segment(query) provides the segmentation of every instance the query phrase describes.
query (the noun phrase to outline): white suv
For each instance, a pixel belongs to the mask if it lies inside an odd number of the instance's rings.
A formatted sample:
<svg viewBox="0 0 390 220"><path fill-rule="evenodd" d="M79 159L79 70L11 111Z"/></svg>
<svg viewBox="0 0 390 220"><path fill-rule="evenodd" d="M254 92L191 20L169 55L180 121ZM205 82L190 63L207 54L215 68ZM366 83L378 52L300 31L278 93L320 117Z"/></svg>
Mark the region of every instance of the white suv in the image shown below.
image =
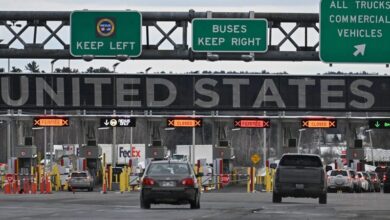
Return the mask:
<svg viewBox="0 0 390 220"><path fill-rule="evenodd" d="M330 171L330 175L328 177L328 192L332 191L336 192L340 190L344 192L348 192L353 193L354 191L354 186L353 179L348 170L340 169L336 170L334 170Z"/></svg>

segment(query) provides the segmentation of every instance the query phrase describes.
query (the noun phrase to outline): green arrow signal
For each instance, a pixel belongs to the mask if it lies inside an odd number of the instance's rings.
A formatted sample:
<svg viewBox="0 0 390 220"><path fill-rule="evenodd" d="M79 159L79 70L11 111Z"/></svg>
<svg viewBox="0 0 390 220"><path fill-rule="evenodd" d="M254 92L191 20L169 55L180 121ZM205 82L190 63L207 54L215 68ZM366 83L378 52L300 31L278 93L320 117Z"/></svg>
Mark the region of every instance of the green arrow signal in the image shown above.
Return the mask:
<svg viewBox="0 0 390 220"><path fill-rule="evenodd" d="M375 127L379 128L380 126L380 125L379 121L376 121L375 126Z"/></svg>
<svg viewBox="0 0 390 220"><path fill-rule="evenodd" d="M390 127L390 123L386 122L384 123L384 127Z"/></svg>

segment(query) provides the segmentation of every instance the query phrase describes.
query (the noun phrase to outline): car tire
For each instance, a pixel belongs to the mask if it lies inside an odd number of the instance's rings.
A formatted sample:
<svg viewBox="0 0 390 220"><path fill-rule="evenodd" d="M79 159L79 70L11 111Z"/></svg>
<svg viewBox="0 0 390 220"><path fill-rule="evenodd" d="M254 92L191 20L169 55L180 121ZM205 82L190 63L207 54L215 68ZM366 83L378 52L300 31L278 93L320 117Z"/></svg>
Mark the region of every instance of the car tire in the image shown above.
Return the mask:
<svg viewBox="0 0 390 220"><path fill-rule="evenodd" d="M68 187L68 191L71 192L72 190L72 189L69 185Z"/></svg>
<svg viewBox="0 0 390 220"><path fill-rule="evenodd" d="M383 188L383 193L390 193L390 189L386 187Z"/></svg>
<svg viewBox="0 0 390 220"><path fill-rule="evenodd" d="M91 187L89 188L88 189L89 192L93 191L93 188Z"/></svg>
<svg viewBox="0 0 390 220"><path fill-rule="evenodd" d="M281 203L282 201L282 197L278 194L274 192L273 191L272 202L275 203Z"/></svg>
<svg viewBox="0 0 390 220"><path fill-rule="evenodd" d="M327 194L326 193L321 195L319 197L319 204L327 204Z"/></svg>
<svg viewBox="0 0 390 220"><path fill-rule="evenodd" d="M198 194L196 194L195 199L192 201L190 201L190 208L193 209L199 209L200 207L200 199Z"/></svg>
<svg viewBox="0 0 390 220"><path fill-rule="evenodd" d="M141 197L140 204L140 208L143 209L150 209L151 206L150 203L146 201Z"/></svg>

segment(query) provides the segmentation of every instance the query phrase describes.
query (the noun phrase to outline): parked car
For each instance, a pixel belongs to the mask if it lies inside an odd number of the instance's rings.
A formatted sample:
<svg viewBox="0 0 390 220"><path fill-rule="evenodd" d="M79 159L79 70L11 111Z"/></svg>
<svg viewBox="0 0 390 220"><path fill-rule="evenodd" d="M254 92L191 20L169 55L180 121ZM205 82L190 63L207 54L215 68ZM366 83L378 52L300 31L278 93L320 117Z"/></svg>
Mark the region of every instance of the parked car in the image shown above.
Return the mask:
<svg viewBox="0 0 390 220"><path fill-rule="evenodd" d="M356 171L352 170L348 170L352 179L352 181L354 185L354 190L357 194L358 193L362 192L362 184L361 180L357 175Z"/></svg>
<svg viewBox="0 0 390 220"><path fill-rule="evenodd" d="M368 192L374 192L374 186L370 176L368 172L364 171L362 173L365 180L367 180L368 184Z"/></svg>
<svg viewBox="0 0 390 220"><path fill-rule="evenodd" d="M361 182L362 191L367 192L369 191L369 183L365 178L362 172L357 172L358 179L359 177Z"/></svg>
<svg viewBox="0 0 390 220"><path fill-rule="evenodd" d="M162 203L171 204L190 204L191 209L200 209L200 186L199 186L193 169L187 161L169 160L164 160L162 161L152 161L148 166L145 171L141 181L140 203L141 209L149 209L152 204L158 204Z"/></svg>
<svg viewBox="0 0 390 220"><path fill-rule="evenodd" d="M328 192L332 191L336 192L340 190L344 192L350 192L350 193L354 192L355 187L350 172L347 170L341 169L337 169L339 170L333 170L331 171L329 176L328 177Z"/></svg>
<svg viewBox="0 0 390 220"><path fill-rule="evenodd" d="M376 172L369 172L370 178L375 191L376 192L380 192L381 190L381 183L379 178Z"/></svg>
<svg viewBox="0 0 390 220"><path fill-rule="evenodd" d="M284 154L282 157L276 170L273 188L273 197L272 199L273 203L281 203L283 197L304 197L319 198L319 204L327 204L327 194L326 175L320 158L318 155L306 154Z"/></svg>
<svg viewBox="0 0 390 220"><path fill-rule="evenodd" d="M377 167L376 167L375 171L377 174L379 178L381 183L383 183L383 178L386 173L389 169L387 166L379 166Z"/></svg>
<svg viewBox="0 0 390 220"><path fill-rule="evenodd" d="M386 193L390 193L390 169L388 169L386 173L383 176L383 192Z"/></svg>
<svg viewBox="0 0 390 220"><path fill-rule="evenodd" d="M89 191L93 191L94 186L94 182L93 178L88 171L74 171L70 173L68 181L68 190L70 191L76 189L86 189Z"/></svg>

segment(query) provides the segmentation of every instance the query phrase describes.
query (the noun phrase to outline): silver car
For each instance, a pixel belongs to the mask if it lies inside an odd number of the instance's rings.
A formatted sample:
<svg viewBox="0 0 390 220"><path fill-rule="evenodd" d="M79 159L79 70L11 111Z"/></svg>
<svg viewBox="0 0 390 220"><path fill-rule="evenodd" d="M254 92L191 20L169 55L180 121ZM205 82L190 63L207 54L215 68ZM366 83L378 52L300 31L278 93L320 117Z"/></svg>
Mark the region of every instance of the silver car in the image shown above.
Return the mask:
<svg viewBox="0 0 390 220"><path fill-rule="evenodd" d="M341 170L333 170L331 171L329 176L328 177L328 192L334 191L335 192L340 191L340 190L344 192L350 192L350 193L354 192L354 185L352 177L348 171L343 169Z"/></svg>
<svg viewBox="0 0 390 220"><path fill-rule="evenodd" d="M89 191L93 191L94 186L94 182L93 178L88 171L75 171L71 173L68 180L68 190L70 191L76 189L86 189Z"/></svg>

